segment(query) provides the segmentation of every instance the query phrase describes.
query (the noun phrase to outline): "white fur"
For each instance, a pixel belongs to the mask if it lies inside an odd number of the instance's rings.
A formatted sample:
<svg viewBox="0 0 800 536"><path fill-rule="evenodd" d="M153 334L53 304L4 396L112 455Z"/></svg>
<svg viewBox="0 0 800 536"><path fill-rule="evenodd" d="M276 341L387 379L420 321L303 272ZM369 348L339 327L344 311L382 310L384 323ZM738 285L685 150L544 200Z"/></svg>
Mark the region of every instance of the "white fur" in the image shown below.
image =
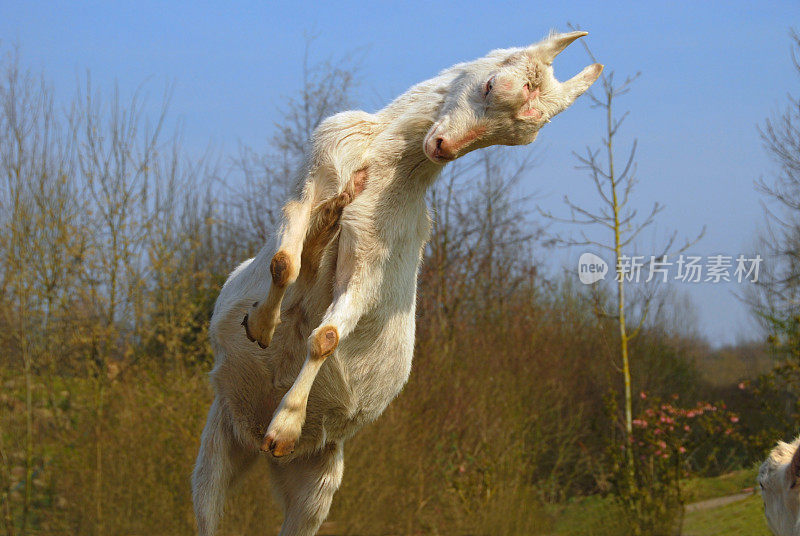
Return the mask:
<svg viewBox="0 0 800 536"><path fill-rule="evenodd" d="M799 456L800 436L790 444L780 441L760 468L758 478L758 483L761 487L765 510L765 514L769 527L776 536L800 536L800 486L797 482L797 477L791 474L792 461L795 456Z"/></svg>
<svg viewBox="0 0 800 536"><path fill-rule="evenodd" d="M268 455L276 494L287 515L280 535L312 535L323 521L342 476L342 444L363 425L377 418L405 384L410 373L414 342L417 274L431 227L424 195L446 162L483 146L531 143L539 129L589 87L603 68L595 63L564 84L554 79L551 63L556 54L584 32L552 36L529 48L497 50L473 62L459 64L413 87L378 113L345 112L326 119L314 133L312 155L295 197L288 202L275 244L267 244L255 258L240 265L229 277L218 297L209 332L217 360L211 375L216 395L203 436L193 479L193 498L201 536L214 534L227 488L255 457L265 436L293 445L295 450L279 458ZM366 169L366 188L341 212L338 235L322 252L314 278L304 278L299 265L313 207L345 191L353 177ZM274 330L260 330L257 339L270 346L263 350L248 340L240 323L245 314L255 314L252 304L271 292L269 262L276 250L284 252L292 261L290 280L280 311L281 322ZM323 327L336 328L339 345L326 361L313 354L312 342Z"/></svg>

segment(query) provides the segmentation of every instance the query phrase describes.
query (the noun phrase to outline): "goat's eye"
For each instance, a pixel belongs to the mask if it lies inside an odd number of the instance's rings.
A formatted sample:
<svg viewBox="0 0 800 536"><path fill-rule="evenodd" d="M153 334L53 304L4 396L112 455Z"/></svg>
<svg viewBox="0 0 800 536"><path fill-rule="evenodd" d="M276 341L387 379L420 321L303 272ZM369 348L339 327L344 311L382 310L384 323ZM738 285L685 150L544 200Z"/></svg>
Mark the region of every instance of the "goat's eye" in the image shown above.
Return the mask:
<svg viewBox="0 0 800 536"><path fill-rule="evenodd" d="M492 90L494 85L495 77L491 77L486 83L484 89L484 94L483 92L484 97L488 96L488 95Z"/></svg>

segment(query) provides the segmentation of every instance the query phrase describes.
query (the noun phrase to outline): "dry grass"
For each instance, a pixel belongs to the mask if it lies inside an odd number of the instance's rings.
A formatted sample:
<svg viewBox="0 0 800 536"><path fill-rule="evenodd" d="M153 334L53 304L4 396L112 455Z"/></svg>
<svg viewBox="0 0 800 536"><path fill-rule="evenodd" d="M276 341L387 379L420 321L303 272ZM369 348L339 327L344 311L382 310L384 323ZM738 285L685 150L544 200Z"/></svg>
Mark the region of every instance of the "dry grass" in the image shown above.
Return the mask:
<svg viewBox="0 0 800 536"><path fill-rule="evenodd" d="M591 354L562 356L562 366L556 368L533 354L553 356L554 344L562 338L545 317L539 317L536 331L522 323L507 323L506 333L472 335L458 327L448 352L433 341L420 343L410 383L384 415L346 445L345 482L336 498L331 516L340 531L349 534L537 534L551 526L539 505L577 491L590 466L583 449L593 441L586 419L590 413L578 368ZM97 415L97 379L78 376L35 376L33 395L36 482L31 527L46 534L189 534L193 532L189 479L211 394L204 374L198 369L134 366L113 380L103 379L105 405L102 416ZM280 516L272 502L263 466L248 476L229 502L221 534L252 534L280 524ZM22 483L25 421L25 388L23 377L5 369L0 427L14 489ZM98 444L102 459L99 514L96 489ZM21 516L22 496L10 497L16 520Z"/></svg>

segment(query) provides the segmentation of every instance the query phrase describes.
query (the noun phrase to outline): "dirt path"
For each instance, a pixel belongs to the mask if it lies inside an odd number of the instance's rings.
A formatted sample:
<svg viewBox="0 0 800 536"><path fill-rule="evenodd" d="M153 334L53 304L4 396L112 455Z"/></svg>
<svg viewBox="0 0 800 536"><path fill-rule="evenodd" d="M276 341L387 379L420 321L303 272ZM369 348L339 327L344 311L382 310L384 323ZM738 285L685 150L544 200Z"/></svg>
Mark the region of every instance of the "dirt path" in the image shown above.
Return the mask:
<svg viewBox="0 0 800 536"><path fill-rule="evenodd" d="M685 505L685 512L689 513L697 511L712 509L720 507L746 499L752 495L752 492L743 492L734 495L719 497Z"/></svg>

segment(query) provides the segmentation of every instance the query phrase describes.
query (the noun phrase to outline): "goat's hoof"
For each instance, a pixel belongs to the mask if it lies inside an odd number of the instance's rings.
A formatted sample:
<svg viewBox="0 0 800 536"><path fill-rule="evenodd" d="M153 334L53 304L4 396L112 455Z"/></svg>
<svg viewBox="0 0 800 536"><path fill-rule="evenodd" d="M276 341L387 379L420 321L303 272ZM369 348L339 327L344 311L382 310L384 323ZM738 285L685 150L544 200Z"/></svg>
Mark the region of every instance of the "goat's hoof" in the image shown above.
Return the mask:
<svg viewBox="0 0 800 536"><path fill-rule="evenodd" d="M252 342L256 342L260 348L265 349L271 344L275 330L280 321L280 314L277 310L274 314L262 306L259 310L259 303L255 302L249 311L245 316L241 324L245 329L245 333L248 339Z"/></svg>
<svg viewBox="0 0 800 536"><path fill-rule="evenodd" d="M300 436L305 414L296 405L288 404L283 400L281 407L277 410L268 427L260 449L263 451L271 453L276 458L282 457L292 453Z"/></svg>
<svg viewBox="0 0 800 536"><path fill-rule="evenodd" d="M266 349L271 341L267 341L266 345L261 342L261 341L257 339L251 334L248 321L249 317L249 313L245 314L244 318L241 324L245 329L245 333L247 338L252 342L256 342L261 349Z"/></svg>
<svg viewBox="0 0 800 536"><path fill-rule="evenodd" d="M292 438L280 437L273 432L268 432L263 441L260 450L271 453L274 457L279 458L292 453L295 447L295 439Z"/></svg>

